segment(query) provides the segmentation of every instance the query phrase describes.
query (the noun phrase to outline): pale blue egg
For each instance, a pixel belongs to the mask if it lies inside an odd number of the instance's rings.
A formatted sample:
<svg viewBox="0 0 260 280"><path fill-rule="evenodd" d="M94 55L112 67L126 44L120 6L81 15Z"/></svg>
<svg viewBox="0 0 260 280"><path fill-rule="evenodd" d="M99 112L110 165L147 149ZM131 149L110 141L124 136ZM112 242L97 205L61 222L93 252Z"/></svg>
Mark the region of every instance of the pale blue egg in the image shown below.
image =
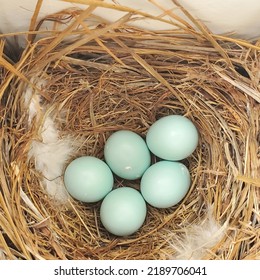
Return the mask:
<svg viewBox="0 0 260 280"><path fill-rule="evenodd" d="M199 140L198 132L194 124L187 118L183 116L179 115L168 115L170 116L163 117L152 124L148 130L146 138L146 142L151 152L160 158L166 160L170 160L177 161L186 158L192 154L196 148L198 144L198 138Z"/></svg>
<svg viewBox="0 0 260 280"><path fill-rule="evenodd" d="M140 189L143 196L147 203L157 208L167 208L175 205L178 203L184 198L188 191L191 183L189 171L185 165L179 162L167 161L161 161L154 164L146 170L141 180Z"/></svg>
<svg viewBox="0 0 260 280"><path fill-rule="evenodd" d="M127 236L132 234L136 232L143 224L145 220L147 211L146 204L143 198L139 191L129 187L121 187L112 191L106 196L102 202L100 210L100 218L102 223L106 230L115 235L120 236Z"/></svg>
<svg viewBox="0 0 260 280"><path fill-rule="evenodd" d="M67 167L64 174L64 183L67 190L70 195L76 199L85 202L90 202L88 203L96 202L104 198L113 188L114 180L112 172L108 166L105 162L95 157L89 156L82 156L72 161Z"/></svg>
<svg viewBox="0 0 260 280"><path fill-rule="evenodd" d="M107 140L105 144L104 150L104 154L105 160L113 172L120 177L125 179L134 180L140 178L151 163L151 157L150 152L143 138L139 135L131 131L125 130L121 130L112 134Z"/></svg>

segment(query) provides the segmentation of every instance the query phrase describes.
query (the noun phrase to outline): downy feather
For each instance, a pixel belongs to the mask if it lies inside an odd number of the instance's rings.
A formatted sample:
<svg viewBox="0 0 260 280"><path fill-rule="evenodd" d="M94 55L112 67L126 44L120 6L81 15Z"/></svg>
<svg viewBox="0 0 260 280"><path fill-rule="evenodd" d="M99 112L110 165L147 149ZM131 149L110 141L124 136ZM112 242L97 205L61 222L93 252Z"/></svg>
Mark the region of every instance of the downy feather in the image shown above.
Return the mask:
<svg viewBox="0 0 260 280"><path fill-rule="evenodd" d="M69 135L61 138L59 130L58 130L54 120L50 114L45 116L47 110L41 104L41 97L37 92L33 92L31 87L28 87L25 92L24 97L25 104L28 109L28 123L31 127L32 120L35 118L36 123L39 127L37 138L37 140L33 139L28 154L28 160L33 159L35 164L35 169L42 174L42 182L49 196L53 198L60 203L65 203L69 197L61 177L65 167L65 165L76 149L75 140L72 136ZM44 81L39 81L40 85L44 84Z"/></svg>
<svg viewBox="0 0 260 280"><path fill-rule="evenodd" d="M189 260L200 260L204 258L211 248L217 245L225 235L227 227L227 222L221 225L217 222L213 215L212 207L209 207L209 209L205 219L198 224L194 224L187 227L182 235L178 237L174 236L169 232L169 244L171 248L175 251L174 255L170 256L170 259Z"/></svg>

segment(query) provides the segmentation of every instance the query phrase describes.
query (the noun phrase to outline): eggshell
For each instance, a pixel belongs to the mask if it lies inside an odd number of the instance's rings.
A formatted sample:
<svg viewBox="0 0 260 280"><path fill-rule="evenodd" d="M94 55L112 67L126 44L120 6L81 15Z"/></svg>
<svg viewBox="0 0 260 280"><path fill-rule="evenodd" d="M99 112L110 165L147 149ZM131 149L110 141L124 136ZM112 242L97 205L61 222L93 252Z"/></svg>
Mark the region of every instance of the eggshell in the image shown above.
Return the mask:
<svg viewBox="0 0 260 280"><path fill-rule="evenodd" d="M152 124L148 130L146 138L146 142L151 152L160 158L165 160L169 160L178 161L188 157L193 153L196 148L198 144L198 132L194 124L187 118L183 116L179 115L168 115L170 116L163 117Z"/></svg>
<svg viewBox="0 0 260 280"><path fill-rule="evenodd" d="M104 148L104 154L105 160L113 172L120 177L125 179L134 180L140 178L151 163L151 157L150 152L146 144L144 139L136 133L126 130L121 130L114 133L108 138Z"/></svg>
<svg viewBox="0 0 260 280"><path fill-rule="evenodd" d="M128 187L121 187L112 191L106 196L102 202L100 210L100 215L101 221L105 228L111 233L118 236L126 236L130 235L134 233L141 227L145 220L147 211L145 202L140 192L132 188Z"/></svg>
<svg viewBox="0 0 260 280"><path fill-rule="evenodd" d="M67 167L64 174L64 183L67 190L71 196L78 200L85 202L96 202L104 198L106 194L110 192L113 188L114 180L112 172L105 162L95 157L89 156L82 156L72 161Z"/></svg>
<svg viewBox="0 0 260 280"><path fill-rule="evenodd" d="M190 186L190 176L189 172L187 168L184 164L177 162L165 161L161 161L154 164L146 170L141 180L140 190L145 200L151 205L157 208L166 208L171 207L177 204L184 198L188 191Z"/></svg>

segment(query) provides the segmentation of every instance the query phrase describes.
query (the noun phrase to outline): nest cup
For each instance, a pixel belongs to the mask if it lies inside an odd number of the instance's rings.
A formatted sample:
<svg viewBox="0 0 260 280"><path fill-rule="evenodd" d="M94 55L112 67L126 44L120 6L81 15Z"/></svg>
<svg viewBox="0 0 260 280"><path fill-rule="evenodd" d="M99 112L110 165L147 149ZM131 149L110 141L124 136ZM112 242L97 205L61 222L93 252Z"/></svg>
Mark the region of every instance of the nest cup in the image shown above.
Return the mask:
<svg viewBox="0 0 260 280"><path fill-rule="evenodd" d="M148 31L128 25L139 14L129 13L112 24L85 11L68 10L46 19L42 22L54 22L53 31L44 33L39 31L28 33L28 45L13 69L10 62L3 63L3 77L1 83L1 115L0 258L5 259L214 259L259 259L260 244L259 237L259 177L260 105L258 69L260 59L258 42L249 42L212 34L198 22L191 18L196 28L185 22L175 22L177 28L166 31ZM56 129L54 143L65 141L70 148L62 160L64 161L58 183L63 189L62 176L66 164L78 156L89 155L103 159L103 149L107 138L115 131L125 129L133 131L144 137L150 125L158 119L171 114L180 114L189 118L198 128L200 139L197 149L190 157L183 161L190 171L192 183L189 193L179 204L168 209L158 209L148 206L148 214L144 224L139 231L129 237L117 237L108 233L100 223L99 214L100 203L85 204L70 198L63 204L48 189L48 182L56 181L56 177L46 178L46 166L39 167L31 153L34 143L41 143L43 148L52 144L45 139L44 129L51 125ZM129 186L139 189L139 181L128 181L116 178L114 187ZM35 112L31 113L31 105L35 105ZM36 42L35 35L40 36Z"/></svg>

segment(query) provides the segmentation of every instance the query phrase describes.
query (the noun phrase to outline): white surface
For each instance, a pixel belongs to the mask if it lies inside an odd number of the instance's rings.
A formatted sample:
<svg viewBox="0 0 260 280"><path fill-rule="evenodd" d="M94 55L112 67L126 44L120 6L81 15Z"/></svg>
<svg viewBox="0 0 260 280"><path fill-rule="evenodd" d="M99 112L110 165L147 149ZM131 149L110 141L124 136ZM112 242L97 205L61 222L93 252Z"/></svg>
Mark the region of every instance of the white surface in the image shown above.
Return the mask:
<svg viewBox="0 0 260 280"><path fill-rule="evenodd" d="M192 260L194 261L184 260L179 261L161 260L58 260L42 261L28 260L24 262L19 260L0 261L0 267L1 275L8 275L9 278L32 280L39 279L62 279L70 280L77 279L100 280L104 279L109 280L148 280L152 279L161 280L168 279L183 280L187 279L198 280L209 279L213 280L226 279L245 279L257 277L259 273L259 267L260 261L250 260L220 260L216 261L210 260ZM194 271L191 267L200 268L201 273L186 275L190 272ZM166 268L170 268L170 274L163 273Z"/></svg>
<svg viewBox="0 0 260 280"><path fill-rule="evenodd" d="M252 38L260 36L260 22L259 18L260 10L260 1L258 0L207 0L178 0L186 8L196 17L202 20L209 28L213 33L220 33L235 32L235 36L245 38ZM0 20L0 32L5 33L29 30L28 29L30 22L37 0L0 0L0 9L1 13ZM128 6L155 15L161 14L161 11L157 8L148 0L117 0L116 2L122 5ZM75 4L66 3L59 0L44 0L40 15L42 17L69 7L75 7ZM120 17L122 13L110 9L98 8L95 13L102 16L110 21L114 21ZM147 20L135 21L135 25L147 28L156 29L166 29L170 27L162 23ZM166 9L172 9L174 6L171 0L154 0ZM108 3L113 3L113 0L104 0ZM177 11L177 14L181 15L181 11Z"/></svg>

